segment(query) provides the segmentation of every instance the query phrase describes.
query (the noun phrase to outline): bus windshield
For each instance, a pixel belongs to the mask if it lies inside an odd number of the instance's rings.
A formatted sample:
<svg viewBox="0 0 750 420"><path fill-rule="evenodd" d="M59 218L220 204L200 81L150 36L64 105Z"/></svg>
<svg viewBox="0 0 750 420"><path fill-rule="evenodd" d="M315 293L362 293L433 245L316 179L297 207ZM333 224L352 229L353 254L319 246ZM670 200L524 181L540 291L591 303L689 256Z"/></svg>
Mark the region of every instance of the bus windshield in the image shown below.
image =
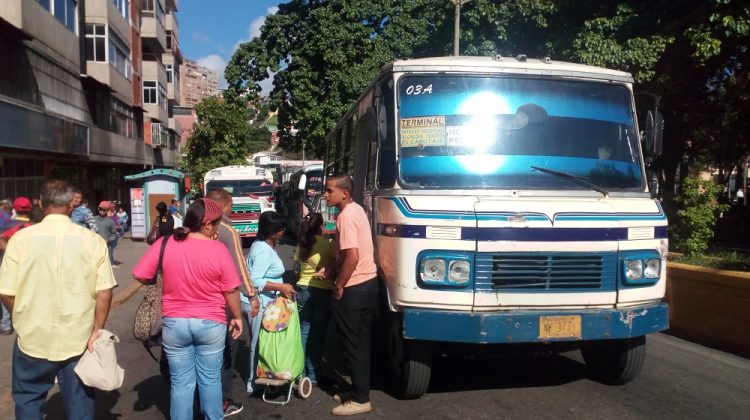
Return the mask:
<svg viewBox="0 0 750 420"><path fill-rule="evenodd" d="M234 197L247 197L248 195L267 196L272 195L273 187L267 180L261 179L255 180L215 180L209 181L206 185L206 191L209 191L214 188L223 189L230 193Z"/></svg>
<svg viewBox="0 0 750 420"><path fill-rule="evenodd" d="M610 191L642 191L644 187L637 135L635 131L630 92L626 87L607 83L549 79L493 76L410 75L399 80L399 179L404 188L462 188L539 189L590 189L589 184Z"/></svg>

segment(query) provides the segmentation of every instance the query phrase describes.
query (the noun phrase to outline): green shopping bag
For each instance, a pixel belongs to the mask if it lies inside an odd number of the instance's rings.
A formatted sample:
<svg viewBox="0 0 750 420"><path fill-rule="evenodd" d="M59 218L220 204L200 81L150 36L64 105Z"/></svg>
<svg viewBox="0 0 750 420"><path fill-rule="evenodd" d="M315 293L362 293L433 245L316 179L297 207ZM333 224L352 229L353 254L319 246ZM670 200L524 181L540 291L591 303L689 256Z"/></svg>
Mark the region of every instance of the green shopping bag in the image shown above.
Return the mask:
<svg viewBox="0 0 750 420"><path fill-rule="evenodd" d="M301 340L298 311L296 302L283 297L278 297L266 306L259 338L258 361L256 372L258 378L293 380L302 374L304 363L304 355Z"/></svg>

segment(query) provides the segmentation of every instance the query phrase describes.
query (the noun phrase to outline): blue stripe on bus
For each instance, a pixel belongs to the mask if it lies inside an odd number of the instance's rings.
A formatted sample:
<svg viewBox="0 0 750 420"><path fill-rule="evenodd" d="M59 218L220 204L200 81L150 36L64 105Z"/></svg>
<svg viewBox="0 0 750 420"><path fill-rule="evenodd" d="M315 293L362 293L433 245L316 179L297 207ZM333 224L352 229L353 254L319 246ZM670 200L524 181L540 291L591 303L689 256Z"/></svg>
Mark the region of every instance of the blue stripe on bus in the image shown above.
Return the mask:
<svg viewBox="0 0 750 420"><path fill-rule="evenodd" d="M539 213L492 212L479 212L475 213L468 211L419 210L412 209L405 197L389 197L404 216L410 218L423 218L453 220L464 220L474 216L479 220L488 221L507 221L511 218L520 216L524 218L528 221L550 221L546 215ZM621 221L644 220L661 221L667 219L660 207L658 213L561 213L555 216L555 221Z"/></svg>
<svg viewBox="0 0 750 420"><path fill-rule="evenodd" d="M548 242L611 241L628 240L628 227L606 228L587 228L583 227L569 228L528 228L468 227L461 227L461 240L465 240L485 242L489 241ZM426 226L420 225L388 224L378 223L377 228L377 234L383 236L418 239L427 239ZM667 226L655 226L654 231L654 239L667 239L668 231ZM393 232L389 234L384 233L386 226L393 228Z"/></svg>

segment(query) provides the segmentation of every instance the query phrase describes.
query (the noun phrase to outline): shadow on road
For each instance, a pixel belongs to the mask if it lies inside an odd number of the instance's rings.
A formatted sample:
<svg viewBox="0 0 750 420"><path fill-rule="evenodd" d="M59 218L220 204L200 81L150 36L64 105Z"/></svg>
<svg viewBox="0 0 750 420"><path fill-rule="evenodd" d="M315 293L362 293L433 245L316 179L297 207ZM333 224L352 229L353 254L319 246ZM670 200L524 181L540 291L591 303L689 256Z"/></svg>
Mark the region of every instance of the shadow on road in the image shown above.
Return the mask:
<svg viewBox="0 0 750 420"><path fill-rule="evenodd" d="M585 365L561 355L551 356L517 356L501 358L472 360L438 357L434 359L431 379L428 393L435 393L491 389L495 389L556 386L580 380L587 377Z"/></svg>
<svg viewBox="0 0 750 420"><path fill-rule="evenodd" d="M169 408L170 398L169 387L159 375L154 375L135 385L133 389L138 395L133 407L133 412L141 412L149 410L154 405L166 419L169 415Z"/></svg>
<svg viewBox="0 0 750 420"><path fill-rule="evenodd" d="M100 391L96 390L96 407L95 418L104 420L119 419L124 415L120 413L113 413L112 410L116 405L121 394L116 390L109 392ZM45 404L44 413L46 413L45 419L52 420L66 420L66 415L62 395L58 392L51 396Z"/></svg>

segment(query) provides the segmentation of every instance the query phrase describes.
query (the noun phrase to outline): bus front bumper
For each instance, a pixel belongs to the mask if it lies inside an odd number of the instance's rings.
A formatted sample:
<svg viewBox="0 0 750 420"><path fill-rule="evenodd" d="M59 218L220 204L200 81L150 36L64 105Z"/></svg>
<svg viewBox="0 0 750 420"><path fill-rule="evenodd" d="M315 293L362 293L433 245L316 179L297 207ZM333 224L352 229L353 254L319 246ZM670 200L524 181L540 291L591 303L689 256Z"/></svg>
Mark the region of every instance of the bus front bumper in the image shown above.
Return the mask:
<svg viewBox="0 0 750 420"><path fill-rule="evenodd" d="M668 329L668 304L662 302L635 307L604 309L570 310L515 310L503 312L464 312L421 309L403 309L403 334L405 339L447 342L487 344L579 341L630 338Z"/></svg>

